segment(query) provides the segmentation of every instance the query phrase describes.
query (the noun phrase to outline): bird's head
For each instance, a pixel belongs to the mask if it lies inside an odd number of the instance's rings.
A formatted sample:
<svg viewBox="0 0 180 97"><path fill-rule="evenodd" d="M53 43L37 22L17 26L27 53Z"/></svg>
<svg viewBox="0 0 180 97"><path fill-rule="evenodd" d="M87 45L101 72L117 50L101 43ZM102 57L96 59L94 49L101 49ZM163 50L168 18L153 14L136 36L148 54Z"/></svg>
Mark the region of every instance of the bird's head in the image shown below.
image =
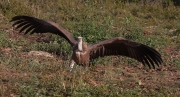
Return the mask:
<svg viewBox="0 0 180 97"><path fill-rule="evenodd" d="M78 38L78 42L82 42L82 37L80 35Z"/></svg>

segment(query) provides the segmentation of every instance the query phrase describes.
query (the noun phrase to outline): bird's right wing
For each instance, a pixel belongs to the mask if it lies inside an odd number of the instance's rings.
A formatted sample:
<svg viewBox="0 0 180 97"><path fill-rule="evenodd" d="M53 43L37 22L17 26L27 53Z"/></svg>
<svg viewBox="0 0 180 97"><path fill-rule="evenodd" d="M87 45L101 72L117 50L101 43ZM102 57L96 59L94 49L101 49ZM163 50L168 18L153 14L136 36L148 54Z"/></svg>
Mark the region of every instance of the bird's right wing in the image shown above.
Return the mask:
<svg viewBox="0 0 180 97"><path fill-rule="evenodd" d="M150 69L152 64L153 68L155 68L155 63L158 66L163 62L160 54L154 49L145 45L138 43L124 38L118 37L116 37L111 39L105 40L100 42L89 46L90 52L90 59L94 59L100 57L115 55L119 55L129 57L139 61L143 63L143 65L147 64L149 67Z"/></svg>
<svg viewBox="0 0 180 97"><path fill-rule="evenodd" d="M29 31L31 33L29 34L38 33L45 33L49 32L55 34L56 34L64 38L73 46L77 43L77 42L72 35L72 34L57 24L53 22L47 21L33 17L27 16L15 16L15 18L14 16L10 22L14 22L13 25L13 27L14 25L16 29L20 28L20 32L25 31L23 30L27 30L25 32L26 35Z"/></svg>

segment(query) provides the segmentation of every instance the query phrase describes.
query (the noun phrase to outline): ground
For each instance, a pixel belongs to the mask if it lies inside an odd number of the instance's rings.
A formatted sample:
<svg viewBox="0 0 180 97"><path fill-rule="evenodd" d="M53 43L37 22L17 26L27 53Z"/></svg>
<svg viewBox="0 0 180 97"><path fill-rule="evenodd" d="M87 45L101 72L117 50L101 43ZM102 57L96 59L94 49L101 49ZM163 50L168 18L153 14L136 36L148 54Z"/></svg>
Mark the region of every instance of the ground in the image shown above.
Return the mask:
<svg viewBox="0 0 180 97"><path fill-rule="evenodd" d="M108 1L104 2L96 1L74 1L70 3L68 0L64 1L58 0L53 2L36 0L21 2L14 0L9 3L5 1L1 2L0 19L1 26L0 27L0 96L5 97L42 97L46 96L50 97L69 96L113 96L121 97L122 96L155 96L160 97L165 96L180 96L180 41L180 36L179 32L180 26L180 9L178 6L170 5L164 8L157 4L140 6L136 3L127 3ZM68 66L72 49L66 40L61 37L47 33L45 34L41 34L25 35L12 27L12 23L9 22L12 17L16 15L21 15L23 14L33 16L53 21L67 29L76 37L81 36L86 38L83 40L89 43L93 43L116 36L120 36L126 38L145 44L156 49L162 56L163 64L155 69L149 69L138 62L132 59L120 56L114 56L96 59L91 63L92 65L86 70L80 66L75 66L72 72L69 72L69 68ZM17 2L20 6L15 7Z"/></svg>

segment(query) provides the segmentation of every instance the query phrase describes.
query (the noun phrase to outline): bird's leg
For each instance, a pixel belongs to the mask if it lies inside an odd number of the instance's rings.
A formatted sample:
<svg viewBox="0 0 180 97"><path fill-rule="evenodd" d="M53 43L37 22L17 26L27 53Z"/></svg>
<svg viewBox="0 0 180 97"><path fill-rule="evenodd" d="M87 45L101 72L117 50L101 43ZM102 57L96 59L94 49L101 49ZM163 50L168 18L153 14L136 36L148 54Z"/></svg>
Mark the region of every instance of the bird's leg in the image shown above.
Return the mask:
<svg viewBox="0 0 180 97"><path fill-rule="evenodd" d="M84 70L87 71L88 71L89 63L86 63L84 66Z"/></svg>
<svg viewBox="0 0 180 97"><path fill-rule="evenodd" d="M70 70L71 72L74 66L75 62L75 61L71 59L70 62L70 66L69 64Z"/></svg>

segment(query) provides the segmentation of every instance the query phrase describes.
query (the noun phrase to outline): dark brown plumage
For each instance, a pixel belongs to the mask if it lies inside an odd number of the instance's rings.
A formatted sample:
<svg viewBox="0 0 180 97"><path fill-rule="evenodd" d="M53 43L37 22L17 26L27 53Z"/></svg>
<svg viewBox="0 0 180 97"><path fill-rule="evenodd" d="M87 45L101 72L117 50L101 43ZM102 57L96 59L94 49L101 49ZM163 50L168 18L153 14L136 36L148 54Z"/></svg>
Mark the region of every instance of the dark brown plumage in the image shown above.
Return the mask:
<svg viewBox="0 0 180 97"><path fill-rule="evenodd" d="M71 59L71 63L70 65L72 69L74 64L74 63L81 64L86 67L89 65L89 61L96 58L101 57L113 55L120 55L132 58L138 60L140 63L141 61L143 65L147 64L149 67L150 69L151 67L155 68L155 64L158 66L163 62L160 54L154 49L145 45L123 38L119 37L117 37L102 41L95 44L89 45L85 44L87 43L82 42L82 37L78 37L78 41L75 40L71 33L66 30L53 22L47 21L40 19L28 16L16 16L12 18L11 22L14 22L13 27L14 25L17 30L19 28L21 32L25 30L25 34L29 33L30 31L30 34L37 33L47 33L47 32L51 33L56 34L63 37L64 38L70 43L73 48L73 54Z"/></svg>

